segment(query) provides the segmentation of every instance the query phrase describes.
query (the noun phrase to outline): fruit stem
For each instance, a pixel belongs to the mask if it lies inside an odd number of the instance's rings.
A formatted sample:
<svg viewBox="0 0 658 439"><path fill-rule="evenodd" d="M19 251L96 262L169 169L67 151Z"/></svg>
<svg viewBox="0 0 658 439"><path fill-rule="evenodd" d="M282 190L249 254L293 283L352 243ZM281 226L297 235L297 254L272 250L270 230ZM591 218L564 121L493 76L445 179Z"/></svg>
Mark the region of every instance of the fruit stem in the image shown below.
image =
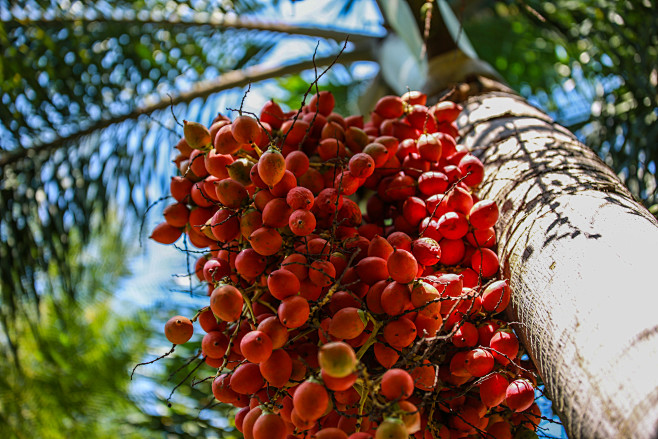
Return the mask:
<svg viewBox="0 0 658 439"><path fill-rule="evenodd" d="M382 323L373 317L371 313L366 312L368 318L373 324L373 328L372 332L367 340L363 346L359 350L357 353L357 359L361 359L372 345L376 342L376 338L378 331L382 328Z"/></svg>

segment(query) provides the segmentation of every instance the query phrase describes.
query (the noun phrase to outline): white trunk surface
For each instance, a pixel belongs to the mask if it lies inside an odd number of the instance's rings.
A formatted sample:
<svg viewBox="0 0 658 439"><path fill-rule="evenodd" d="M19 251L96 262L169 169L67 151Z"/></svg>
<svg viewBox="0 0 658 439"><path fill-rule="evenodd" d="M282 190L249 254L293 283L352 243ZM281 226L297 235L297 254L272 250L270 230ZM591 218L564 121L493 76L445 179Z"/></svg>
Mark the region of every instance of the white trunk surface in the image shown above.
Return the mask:
<svg viewBox="0 0 658 439"><path fill-rule="evenodd" d="M469 99L458 122L463 135L462 141L478 155L486 166L486 176L481 188L481 197L496 200L502 213L497 230L503 275L510 279L513 293L509 316L536 366L570 438L658 438L658 225L654 217L631 197L612 171L565 129L553 123L549 117L512 93L490 92Z"/></svg>

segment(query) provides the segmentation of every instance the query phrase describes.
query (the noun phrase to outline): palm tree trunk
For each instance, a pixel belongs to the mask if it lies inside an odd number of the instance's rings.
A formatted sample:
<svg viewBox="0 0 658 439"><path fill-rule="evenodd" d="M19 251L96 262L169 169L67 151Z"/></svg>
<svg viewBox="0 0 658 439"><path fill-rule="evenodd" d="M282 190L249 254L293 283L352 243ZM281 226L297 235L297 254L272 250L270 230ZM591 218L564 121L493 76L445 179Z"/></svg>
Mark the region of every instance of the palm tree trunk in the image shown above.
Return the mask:
<svg viewBox="0 0 658 439"><path fill-rule="evenodd" d="M577 140L575 136L505 87L491 80L480 78L468 84L462 84L457 90L464 99L464 110L458 122L462 135L462 141L485 163L486 175L480 190L481 197L496 200L501 212L497 233L502 274L510 280L513 296L508 315L544 381L545 389L570 438L657 438L658 434L658 321L655 308L657 291L655 275L658 262L655 252L658 247L658 222L646 209L634 200L615 174L592 151Z"/></svg>

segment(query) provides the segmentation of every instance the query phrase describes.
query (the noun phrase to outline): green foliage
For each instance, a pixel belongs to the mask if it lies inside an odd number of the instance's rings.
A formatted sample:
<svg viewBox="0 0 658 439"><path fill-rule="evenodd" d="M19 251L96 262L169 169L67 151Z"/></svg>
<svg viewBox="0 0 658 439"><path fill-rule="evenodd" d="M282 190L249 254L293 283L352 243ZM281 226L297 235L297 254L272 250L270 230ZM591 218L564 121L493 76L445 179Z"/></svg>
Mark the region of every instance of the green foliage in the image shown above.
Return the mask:
<svg viewBox="0 0 658 439"><path fill-rule="evenodd" d="M587 1L555 0L549 2L540 1L514 2L487 2L488 6L472 13L464 28L477 47L479 55L496 67L511 85L525 95L534 99L555 116L560 123L577 132L623 179L633 194L649 206L657 201L655 172L658 164L658 75L658 12L655 5L648 1L591 0Z"/></svg>
<svg viewBox="0 0 658 439"><path fill-rule="evenodd" d="M40 302L37 314L24 309L12 316L13 351L7 343L0 344L0 349L6 361L0 362L0 416L4 438L79 438L85 437L114 438L122 435L131 438L146 437L144 431L129 424L126 419L142 417L137 405L126 396L128 388L128 369L144 346L147 330L147 316L139 314L115 315L111 293L120 277L127 274L125 262L126 248L116 241L121 231L108 222L103 229L104 234L95 236L94 245L83 247L79 236L71 235L68 262L74 274L78 298L73 299L55 282L50 283L51 293Z"/></svg>

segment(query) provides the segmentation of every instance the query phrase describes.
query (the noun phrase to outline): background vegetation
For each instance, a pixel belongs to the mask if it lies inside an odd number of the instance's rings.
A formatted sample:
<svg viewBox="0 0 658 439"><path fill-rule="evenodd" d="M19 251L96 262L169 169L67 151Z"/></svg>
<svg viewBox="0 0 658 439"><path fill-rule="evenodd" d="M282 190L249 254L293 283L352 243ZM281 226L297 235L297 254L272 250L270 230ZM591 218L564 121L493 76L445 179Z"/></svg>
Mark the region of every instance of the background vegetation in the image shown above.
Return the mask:
<svg viewBox="0 0 658 439"><path fill-rule="evenodd" d="M182 385L169 408L165 399L191 368L173 372L196 353L194 344L170 360L138 369L137 378L130 384L130 367L168 351L159 331L170 310L196 306L196 297L173 291L188 289L184 278L170 278L172 264L158 270L147 261L161 258L140 246L146 233L140 230L144 217L146 230L152 226L162 204L145 214L147 207L164 193L173 168L169 163L171 147L183 132L171 116L208 123L218 111L237 106L248 82L256 79L246 102L255 111L270 96L294 108L312 73L308 62L315 51L318 59L337 54L347 33L352 35L343 59L320 84L335 92L345 111L356 112L358 97L378 73L374 55L382 37L393 32L375 2L257 1L17 1L0 0L0 349L6 361L0 363L0 431L3 437L163 437L230 437L235 434L218 409L200 410L211 403L207 387ZM656 212L656 169L658 146L658 10L652 1L576 0L528 1L459 0L449 3L480 57L496 68L511 86L573 130L620 174L636 197ZM185 272L185 256L172 251L179 262L177 270ZM133 287L146 277L151 290Z"/></svg>

